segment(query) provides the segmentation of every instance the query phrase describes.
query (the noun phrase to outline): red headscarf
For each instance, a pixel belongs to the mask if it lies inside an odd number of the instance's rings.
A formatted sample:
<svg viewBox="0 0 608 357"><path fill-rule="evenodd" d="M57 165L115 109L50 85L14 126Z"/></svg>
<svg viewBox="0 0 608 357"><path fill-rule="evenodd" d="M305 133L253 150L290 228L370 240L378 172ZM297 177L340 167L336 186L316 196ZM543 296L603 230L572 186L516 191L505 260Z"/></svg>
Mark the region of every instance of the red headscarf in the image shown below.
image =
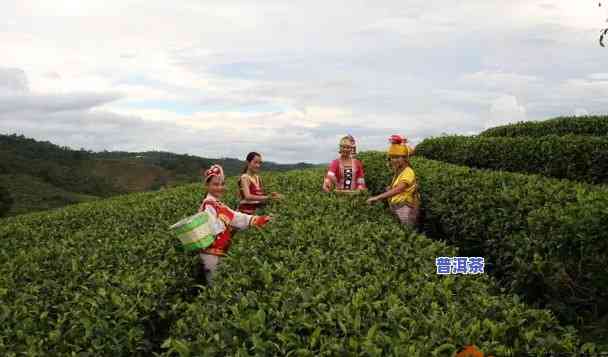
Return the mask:
<svg viewBox="0 0 608 357"><path fill-rule="evenodd" d="M215 176L220 177L223 181L224 179L224 174L223 169L220 165L216 164L214 164L207 171L206 170L204 175L205 179L205 182L208 182L211 178Z"/></svg>

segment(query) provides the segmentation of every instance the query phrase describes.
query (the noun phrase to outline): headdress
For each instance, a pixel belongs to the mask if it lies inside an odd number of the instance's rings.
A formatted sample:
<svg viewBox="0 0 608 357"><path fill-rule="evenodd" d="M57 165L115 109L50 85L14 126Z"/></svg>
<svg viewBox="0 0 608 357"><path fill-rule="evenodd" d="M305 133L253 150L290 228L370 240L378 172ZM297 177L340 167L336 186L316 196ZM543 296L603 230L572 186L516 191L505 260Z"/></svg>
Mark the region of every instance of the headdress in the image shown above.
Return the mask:
<svg viewBox="0 0 608 357"><path fill-rule="evenodd" d="M208 182L212 177L217 176L224 180L224 174L223 170L221 166L217 164L213 164L206 172L205 170L205 182Z"/></svg>
<svg viewBox="0 0 608 357"><path fill-rule="evenodd" d="M389 139L390 145L388 151L388 155L400 156L404 156L409 157L413 152L412 148L407 145L407 139L399 135L391 135Z"/></svg>

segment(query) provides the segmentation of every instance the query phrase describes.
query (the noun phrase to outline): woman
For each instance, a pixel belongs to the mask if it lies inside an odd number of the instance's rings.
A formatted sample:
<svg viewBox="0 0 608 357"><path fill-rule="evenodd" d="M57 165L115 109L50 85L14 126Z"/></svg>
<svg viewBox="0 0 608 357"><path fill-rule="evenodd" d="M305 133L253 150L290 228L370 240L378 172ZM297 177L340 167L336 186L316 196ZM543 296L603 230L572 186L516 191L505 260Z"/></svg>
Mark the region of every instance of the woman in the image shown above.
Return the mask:
<svg viewBox="0 0 608 357"><path fill-rule="evenodd" d="M388 199L391 209L401 223L415 226L418 219L420 202L420 198L416 176L410 164L409 158L414 152L413 148L407 144L407 139L398 135L392 135L389 139L391 144L388 151L390 166L394 173L394 176L391 184L387 189L387 191L379 195L370 198L366 201L371 204L384 199Z"/></svg>
<svg viewBox="0 0 608 357"><path fill-rule="evenodd" d="M269 195L265 195L262 180L259 174L262 163L262 158L260 154L256 152L250 152L245 159L247 163L243 170L238 182L239 187L238 194L240 201L238 208L238 211L251 215L255 214L257 210L270 200L279 200L283 197L279 193L273 192Z"/></svg>
<svg viewBox="0 0 608 357"><path fill-rule="evenodd" d="M214 217L212 230L216 238L210 247L198 251L202 264L202 269L209 285L211 285L213 275L217 268L220 258L226 255L231 243L233 229L245 229L249 227L262 227L272 219L268 216L256 216L234 211L220 201L225 191L224 175L222 167L218 165L213 165L210 169L205 172L204 177L207 194L198 211L200 212L204 211Z"/></svg>
<svg viewBox="0 0 608 357"><path fill-rule="evenodd" d="M334 186L337 191L355 191L366 190L363 164L352 156L356 153L356 148L354 138L349 135L344 137L340 140L339 149L340 157L331 162L324 180L322 188L326 192L330 192Z"/></svg>

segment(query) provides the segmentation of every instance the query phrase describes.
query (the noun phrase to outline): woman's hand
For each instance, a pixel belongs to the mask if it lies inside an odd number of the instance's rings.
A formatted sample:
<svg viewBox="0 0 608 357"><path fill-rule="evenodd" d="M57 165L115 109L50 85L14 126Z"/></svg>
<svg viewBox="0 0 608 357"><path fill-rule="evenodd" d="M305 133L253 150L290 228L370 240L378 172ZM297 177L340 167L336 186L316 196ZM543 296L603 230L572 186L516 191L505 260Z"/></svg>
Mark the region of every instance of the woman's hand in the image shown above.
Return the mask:
<svg viewBox="0 0 608 357"><path fill-rule="evenodd" d="M371 197L367 199L367 203L369 204L373 204L377 202L379 199L378 200L377 196L373 196L375 197Z"/></svg>
<svg viewBox="0 0 608 357"><path fill-rule="evenodd" d="M331 189L330 183L328 179L324 180L322 188L324 192L325 192L329 193Z"/></svg>
<svg viewBox="0 0 608 357"><path fill-rule="evenodd" d="M255 216L253 220L252 221L252 225L255 227L260 228L264 226L269 222L272 221L272 217L270 216Z"/></svg>
<svg viewBox="0 0 608 357"><path fill-rule="evenodd" d="M280 195L282 194L276 192L272 192L270 196L272 200L281 200L283 199L283 195Z"/></svg>

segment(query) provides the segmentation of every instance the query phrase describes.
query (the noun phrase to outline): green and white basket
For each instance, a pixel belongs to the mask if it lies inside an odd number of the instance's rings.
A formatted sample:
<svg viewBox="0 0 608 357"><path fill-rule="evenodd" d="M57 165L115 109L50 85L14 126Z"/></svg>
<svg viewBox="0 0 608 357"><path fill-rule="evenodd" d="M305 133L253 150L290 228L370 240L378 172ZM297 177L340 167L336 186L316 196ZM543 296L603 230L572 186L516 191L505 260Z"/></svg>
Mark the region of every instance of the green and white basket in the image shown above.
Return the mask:
<svg viewBox="0 0 608 357"><path fill-rule="evenodd" d="M170 230L173 231L181 242L181 247L177 248L180 250L187 251L193 251L207 248L214 242L215 238L213 234L212 225L214 221L214 218L206 212L201 212L181 220L170 227Z"/></svg>

